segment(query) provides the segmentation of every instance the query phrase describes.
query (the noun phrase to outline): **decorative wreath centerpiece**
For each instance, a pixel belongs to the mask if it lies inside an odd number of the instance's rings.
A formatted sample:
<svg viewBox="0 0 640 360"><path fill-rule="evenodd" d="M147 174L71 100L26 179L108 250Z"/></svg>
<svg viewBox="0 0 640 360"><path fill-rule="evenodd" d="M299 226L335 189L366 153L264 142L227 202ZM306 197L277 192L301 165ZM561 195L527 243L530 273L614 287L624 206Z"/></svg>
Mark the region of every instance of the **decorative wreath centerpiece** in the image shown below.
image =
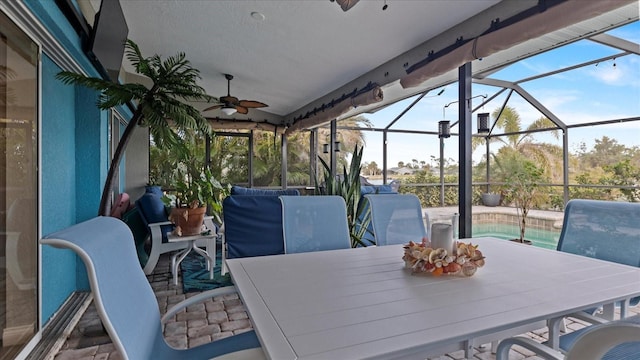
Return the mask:
<svg viewBox="0 0 640 360"><path fill-rule="evenodd" d="M470 243L466 243L458 242L450 252L443 248L439 248L433 249L428 242L423 240L422 244L410 241L404 248L403 260L405 261L405 267L409 269L414 273L429 273L435 276L439 276L444 274L451 275L471 276L475 274L476 270L485 264L485 258L477 246Z"/></svg>

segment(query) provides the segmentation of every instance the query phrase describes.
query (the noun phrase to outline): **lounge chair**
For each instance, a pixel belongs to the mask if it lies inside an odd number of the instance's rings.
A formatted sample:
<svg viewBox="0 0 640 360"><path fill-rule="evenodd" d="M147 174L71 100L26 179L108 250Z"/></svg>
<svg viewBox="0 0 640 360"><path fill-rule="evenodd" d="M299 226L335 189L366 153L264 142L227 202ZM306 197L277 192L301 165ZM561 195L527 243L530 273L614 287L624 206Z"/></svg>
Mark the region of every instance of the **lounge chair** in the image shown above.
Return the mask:
<svg viewBox="0 0 640 360"><path fill-rule="evenodd" d="M156 360L169 359L209 359L232 353L237 356L243 355L245 359L256 359L265 358L254 330L188 349L182 350L172 348L163 340L162 323L186 307L208 298L235 292L235 287L219 288L191 297L172 308L161 318L156 298L150 285L139 265L134 246L133 235L125 223L112 217L97 217L49 235L40 240L41 244L49 245L59 248L73 250L85 264L96 308L106 330L123 359L152 359Z"/></svg>

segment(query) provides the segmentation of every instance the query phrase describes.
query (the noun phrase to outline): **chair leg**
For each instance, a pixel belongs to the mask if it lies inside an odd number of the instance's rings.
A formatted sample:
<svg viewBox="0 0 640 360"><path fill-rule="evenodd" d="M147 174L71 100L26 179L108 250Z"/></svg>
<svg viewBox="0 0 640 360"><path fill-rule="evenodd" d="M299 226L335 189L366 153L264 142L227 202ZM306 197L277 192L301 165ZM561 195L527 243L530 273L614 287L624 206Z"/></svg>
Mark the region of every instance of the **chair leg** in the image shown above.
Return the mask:
<svg viewBox="0 0 640 360"><path fill-rule="evenodd" d="M628 309L630 305L630 300L628 299L621 301L620 306L620 319L624 319L626 318L628 313Z"/></svg>
<svg viewBox="0 0 640 360"><path fill-rule="evenodd" d="M206 251L209 255L212 260L211 268L210 270L212 275L215 268L215 263L217 255L217 251L216 238L218 237L213 237L207 240Z"/></svg>
<svg viewBox="0 0 640 360"><path fill-rule="evenodd" d="M159 259L160 253L158 249L154 249L154 246L152 246L150 255L144 268L144 271L145 275L150 275L153 271Z"/></svg>
<svg viewBox="0 0 640 360"><path fill-rule="evenodd" d="M567 333L566 319L564 318L563 318L560 323L560 332L565 333Z"/></svg>
<svg viewBox="0 0 640 360"><path fill-rule="evenodd" d="M222 236L221 251L221 275L225 275L228 272L226 264L226 244L224 236Z"/></svg>

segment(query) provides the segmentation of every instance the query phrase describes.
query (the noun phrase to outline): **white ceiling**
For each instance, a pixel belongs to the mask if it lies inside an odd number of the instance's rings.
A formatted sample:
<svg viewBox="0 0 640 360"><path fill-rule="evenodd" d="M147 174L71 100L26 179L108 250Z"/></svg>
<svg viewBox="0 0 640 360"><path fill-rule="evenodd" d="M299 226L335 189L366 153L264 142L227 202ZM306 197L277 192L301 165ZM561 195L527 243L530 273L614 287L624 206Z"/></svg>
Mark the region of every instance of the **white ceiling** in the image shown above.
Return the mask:
<svg viewBox="0 0 640 360"><path fill-rule="evenodd" d="M200 70L202 78L201 84L211 96L219 97L227 94L227 85L223 74L228 73L236 77L231 83L231 95L240 99L257 100L270 105L263 109L251 109L246 117L236 115L235 117L275 123L289 123L309 110L356 88L363 88L370 80L383 86L385 99L378 107L455 80L456 73L452 72L430 80L417 88L402 89L397 80L406 74L405 67L425 58L429 50L438 50L454 43L457 37L471 38L486 30L494 17L505 19L521 10L537 5L537 0L504 1L496 0L387 0L388 9L383 11L384 0L362 0L348 12L343 12L338 4L327 0L280 1L264 0L223 1L171 0L142 1L120 0L129 28L129 38L139 44L145 56L156 54L168 56L184 51L194 67ZM613 19L605 18L548 36L534 44L523 44L508 52L499 53L473 67L475 71L490 70L523 56L529 56L544 49L581 38L585 34L638 15L638 3L620 9ZM225 117L219 110L212 110L203 114L209 117ZM251 16L254 11L264 15L262 22ZM357 108L348 115L370 110L371 108ZM201 110L207 104L195 104Z"/></svg>

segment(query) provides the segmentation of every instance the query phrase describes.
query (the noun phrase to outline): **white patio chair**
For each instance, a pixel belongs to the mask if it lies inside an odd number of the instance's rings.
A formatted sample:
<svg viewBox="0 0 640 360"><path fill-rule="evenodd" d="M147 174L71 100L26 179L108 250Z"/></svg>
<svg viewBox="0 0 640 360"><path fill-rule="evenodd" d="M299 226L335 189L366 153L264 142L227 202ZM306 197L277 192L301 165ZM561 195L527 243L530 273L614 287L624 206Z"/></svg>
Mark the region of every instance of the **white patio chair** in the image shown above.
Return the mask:
<svg viewBox="0 0 640 360"><path fill-rule="evenodd" d="M185 242L169 242L167 236L174 229L174 225L168 218L164 204L158 194L147 192L141 198L136 201L136 205L143 221L148 227L151 241L151 247L147 262L144 267L144 272L147 276L152 273L158 261L161 254L184 249L188 244ZM201 247L206 247L207 252L215 257L216 251L215 237L207 240L198 240L197 245ZM204 231L210 231L214 233L218 231L213 222L213 217L207 215L204 220Z"/></svg>

